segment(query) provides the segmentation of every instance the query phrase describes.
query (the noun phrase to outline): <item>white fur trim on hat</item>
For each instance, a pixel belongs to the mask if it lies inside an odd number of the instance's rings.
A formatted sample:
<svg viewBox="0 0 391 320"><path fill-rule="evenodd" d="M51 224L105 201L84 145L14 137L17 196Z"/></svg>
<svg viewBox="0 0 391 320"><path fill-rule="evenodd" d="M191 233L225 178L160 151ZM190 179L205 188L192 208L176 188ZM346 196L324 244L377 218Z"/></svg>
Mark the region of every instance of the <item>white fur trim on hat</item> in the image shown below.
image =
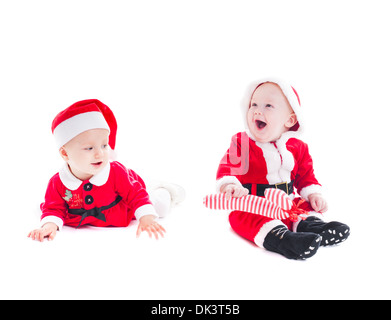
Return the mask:
<svg viewBox="0 0 391 320"><path fill-rule="evenodd" d="M102 113L97 111L90 111L92 112L87 112L76 115L66 120L61 123L54 129L53 133L57 147L60 148L79 134L88 130L95 129L107 129L110 133L110 129Z"/></svg>

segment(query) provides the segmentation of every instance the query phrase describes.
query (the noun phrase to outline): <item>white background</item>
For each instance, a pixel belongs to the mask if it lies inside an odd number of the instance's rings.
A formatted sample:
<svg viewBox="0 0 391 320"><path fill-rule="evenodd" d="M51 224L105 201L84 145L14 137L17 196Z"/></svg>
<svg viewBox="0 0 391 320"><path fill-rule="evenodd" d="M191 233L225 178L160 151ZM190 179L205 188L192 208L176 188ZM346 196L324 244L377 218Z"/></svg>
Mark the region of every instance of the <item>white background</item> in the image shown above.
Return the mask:
<svg viewBox="0 0 391 320"><path fill-rule="evenodd" d="M390 299L390 173L389 140L391 49L389 38L391 25L388 1L278 1L171 1L36 1L0 1L0 133L2 138L0 164L0 298L5 299L287 299ZM238 103L248 82L267 76L282 77L298 90L306 118L304 140L309 144L318 180L324 185L330 209L326 219L343 221L351 226L352 234L348 241L337 247L321 248L316 256L304 262L292 261L259 248L242 239L230 229L226 213L203 209L202 196L214 192L216 169L234 134L244 129ZM136 222L125 228L86 228L77 230L65 227L53 242L36 243L26 237L28 232L39 225L39 210L49 178L57 172L62 163L54 146L50 130L51 121L58 112L76 101L96 97L112 108L118 120L117 159L140 174L145 180L160 179L180 183L187 191L187 200L161 222L167 229L166 238L158 241L143 237L135 239Z"/></svg>

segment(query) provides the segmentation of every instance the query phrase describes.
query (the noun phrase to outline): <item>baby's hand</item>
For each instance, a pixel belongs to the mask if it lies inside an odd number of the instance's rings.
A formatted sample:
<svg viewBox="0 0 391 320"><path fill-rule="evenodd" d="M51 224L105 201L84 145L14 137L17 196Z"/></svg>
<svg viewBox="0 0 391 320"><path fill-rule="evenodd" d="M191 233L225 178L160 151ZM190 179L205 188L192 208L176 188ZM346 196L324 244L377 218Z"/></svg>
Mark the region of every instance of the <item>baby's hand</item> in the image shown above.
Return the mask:
<svg viewBox="0 0 391 320"><path fill-rule="evenodd" d="M161 237L164 237L164 234L166 231L160 224L155 221L156 217L152 215L148 215L141 217L139 221L139 225L135 236L139 237L142 231L147 231L149 235L151 238L153 233L155 237L157 239L159 239L159 233Z"/></svg>
<svg viewBox="0 0 391 320"><path fill-rule="evenodd" d="M248 195L249 192L248 189L244 188L244 187L233 184L226 184L228 185L224 185L221 189L221 193L225 193L225 194L228 200L229 199L232 197L239 198Z"/></svg>
<svg viewBox="0 0 391 320"><path fill-rule="evenodd" d="M44 224L40 229L36 229L30 232L28 235L32 240L37 240L42 242L46 236L47 238L48 236L48 240L53 240L56 235L56 233L58 229L57 225L51 222Z"/></svg>
<svg viewBox="0 0 391 320"><path fill-rule="evenodd" d="M323 213L327 211L328 210L328 206L326 200L319 194L317 193L313 193L315 194L310 194L308 197L308 199L313 209L317 212Z"/></svg>

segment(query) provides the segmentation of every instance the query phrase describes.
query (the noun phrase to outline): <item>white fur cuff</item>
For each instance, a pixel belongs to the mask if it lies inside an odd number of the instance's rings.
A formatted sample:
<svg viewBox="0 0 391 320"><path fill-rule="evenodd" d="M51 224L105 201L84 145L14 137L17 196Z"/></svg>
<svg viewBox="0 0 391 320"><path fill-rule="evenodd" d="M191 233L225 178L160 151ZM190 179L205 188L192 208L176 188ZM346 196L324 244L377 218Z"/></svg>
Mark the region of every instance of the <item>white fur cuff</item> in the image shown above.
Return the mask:
<svg viewBox="0 0 391 320"><path fill-rule="evenodd" d="M223 178L219 179L216 183L216 190L219 194L221 192L221 188L223 185L230 184L234 184L238 186L242 186L242 185L238 179L234 176L224 176Z"/></svg>
<svg viewBox="0 0 391 320"><path fill-rule="evenodd" d="M286 225L279 220L271 220L263 225L254 239L255 244L260 247L263 248L263 245L265 238L270 231L274 228L278 226L284 226Z"/></svg>
<svg viewBox="0 0 391 320"><path fill-rule="evenodd" d="M307 201L308 201L309 194L310 195L314 193L322 193L322 186L314 184L309 186L308 186L302 189L301 188L300 195L301 197Z"/></svg>
<svg viewBox="0 0 391 320"><path fill-rule="evenodd" d="M58 229L60 232L64 224L62 219L56 216L45 216L41 221L41 226L43 226L45 224L50 222L56 224L58 228Z"/></svg>

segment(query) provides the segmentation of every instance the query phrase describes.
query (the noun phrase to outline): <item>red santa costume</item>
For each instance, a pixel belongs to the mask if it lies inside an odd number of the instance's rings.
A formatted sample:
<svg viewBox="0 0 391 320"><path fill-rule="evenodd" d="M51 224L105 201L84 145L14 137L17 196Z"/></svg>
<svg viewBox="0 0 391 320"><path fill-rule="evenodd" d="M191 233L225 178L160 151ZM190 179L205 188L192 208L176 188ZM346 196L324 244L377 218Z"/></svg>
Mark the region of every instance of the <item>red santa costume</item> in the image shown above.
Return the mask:
<svg viewBox="0 0 391 320"><path fill-rule="evenodd" d="M108 164L97 174L87 181L81 181L72 174L67 164L50 179L45 196L45 202L41 204L42 215L41 220L42 224L53 222L61 229L63 225L78 227L87 224L102 227L108 226L123 227L128 226L133 217L139 219L145 215L153 215L158 216L150 200L143 180L133 171L115 161ZM97 99L90 99L77 102L56 116L53 122L52 129L58 148L62 146L82 132L92 129L100 128L110 130L109 145L114 150L116 137L117 125L115 117L109 108Z"/></svg>
<svg viewBox="0 0 391 320"><path fill-rule="evenodd" d="M219 193L223 185L232 183L247 188L250 194L263 196L266 188L276 188L284 190L297 204L301 198L308 201L308 196L313 193L321 193L321 187L314 174L312 161L307 144L298 139L298 134L301 129L301 118L300 101L296 91L290 86L278 79L269 79L255 83L250 86L242 104L242 112L245 120L246 132L238 133L232 137L230 148L221 161L217 173L217 189ZM246 117L254 90L266 82L273 82L279 86L289 102L298 119L298 123L288 131L284 133L277 141L266 143L258 143L252 135L248 127ZM240 211L234 211L230 213L229 219L231 226L238 234L262 247L266 235L275 227L284 224L293 232L300 221L293 223L289 219L281 221L258 215ZM304 202L300 207L308 211L313 210L308 202ZM296 189L300 197L296 197L294 189ZM311 214L318 215L314 211Z"/></svg>

